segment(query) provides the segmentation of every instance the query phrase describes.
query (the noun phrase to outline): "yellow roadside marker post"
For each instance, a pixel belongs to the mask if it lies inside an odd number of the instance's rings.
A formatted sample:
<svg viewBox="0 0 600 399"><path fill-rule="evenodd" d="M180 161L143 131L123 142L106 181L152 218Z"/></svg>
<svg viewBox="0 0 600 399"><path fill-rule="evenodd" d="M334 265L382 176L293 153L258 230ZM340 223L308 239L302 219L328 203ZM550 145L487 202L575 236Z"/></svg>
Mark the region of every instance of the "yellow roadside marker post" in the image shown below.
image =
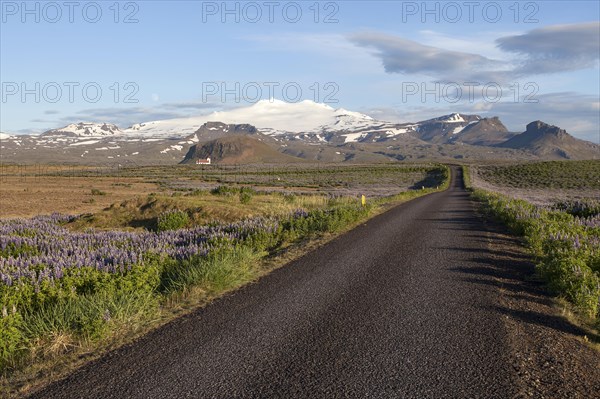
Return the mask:
<svg viewBox="0 0 600 399"><path fill-rule="evenodd" d="M363 207L366 206L366 199L365 195L362 195L361 198L361 202Z"/></svg>

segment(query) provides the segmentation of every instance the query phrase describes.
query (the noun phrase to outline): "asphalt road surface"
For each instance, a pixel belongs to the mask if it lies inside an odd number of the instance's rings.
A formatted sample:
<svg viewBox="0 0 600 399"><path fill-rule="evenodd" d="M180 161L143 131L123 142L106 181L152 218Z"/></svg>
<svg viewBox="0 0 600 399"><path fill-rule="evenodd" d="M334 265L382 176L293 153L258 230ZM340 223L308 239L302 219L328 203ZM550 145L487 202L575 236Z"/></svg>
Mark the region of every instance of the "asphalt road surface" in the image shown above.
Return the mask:
<svg viewBox="0 0 600 399"><path fill-rule="evenodd" d="M479 268L478 255L486 251L485 230L458 178L454 178L448 191L426 196L394 208L252 284L153 332L134 343L104 356L33 396L37 398L158 398L338 398L506 398L515 396L514 378L508 356L508 340L501 313L496 311L499 293L496 285L472 282L470 270Z"/></svg>

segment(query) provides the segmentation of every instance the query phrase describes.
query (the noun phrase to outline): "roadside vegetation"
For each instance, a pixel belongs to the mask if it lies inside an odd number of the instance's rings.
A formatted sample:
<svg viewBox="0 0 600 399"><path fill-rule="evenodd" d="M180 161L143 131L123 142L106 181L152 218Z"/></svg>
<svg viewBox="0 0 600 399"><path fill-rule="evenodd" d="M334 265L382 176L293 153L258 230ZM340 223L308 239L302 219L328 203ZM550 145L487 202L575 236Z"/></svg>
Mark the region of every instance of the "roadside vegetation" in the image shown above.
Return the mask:
<svg viewBox="0 0 600 399"><path fill-rule="evenodd" d="M600 190L600 161L551 161L547 162L532 162L506 166L476 166L478 175L485 181L500 187L529 188L537 188L547 190L558 189L562 190L569 189L591 189Z"/></svg>
<svg viewBox="0 0 600 399"><path fill-rule="evenodd" d="M190 309L251 281L272 270L274 258L291 249L305 247L307 243L327 239L348 229L391 205L446 188L449 174L448 167L430 164L423 175L410 182L411 189L384 197L368 198L364 206L359 197L320 194L304 195L291 192L260 192L246 185L222 184L209 191L189 189L134 198L108 207L96 213L72 216L58 214L28 218L0 220L0 368L3 379L0 387L13 392L26 389L33 378L32 371L58 367L58 359L74 359L79 354L116 346L178 315L185 308Z"/></svg>
<svg viewBox="0 0 600 399"><path fill-rule="evenodd" d="M545 205L536 205L524 200L512 198L508 195L492 191L487 186L485 191L471 181L471 169L463 166L465 185L473 191L473 197L481 202L484 211L505 224L516 234L523 237L537 264L537 271L553 292L571 302L582 315L600 328L600 196L589 198L565 199ZM533 186L550 190L558 188L593 188L600 189L600 161L562 162L543 162L509 166L498 166L479 168L477 172L480 176L501 188L508 186L512 187Z"/></svg>

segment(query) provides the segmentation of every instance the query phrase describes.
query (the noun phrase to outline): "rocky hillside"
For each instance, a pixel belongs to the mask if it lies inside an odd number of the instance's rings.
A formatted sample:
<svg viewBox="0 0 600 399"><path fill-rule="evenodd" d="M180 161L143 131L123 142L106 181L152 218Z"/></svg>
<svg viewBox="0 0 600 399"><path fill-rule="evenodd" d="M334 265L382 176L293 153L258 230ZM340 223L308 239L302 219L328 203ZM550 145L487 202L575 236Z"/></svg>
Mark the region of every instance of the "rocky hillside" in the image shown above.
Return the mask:
<svg viewBox="0 0 600 399"><path fill-rule="evenodd" d="M271 163L294 162L300 162L301 159L280 153L271 146L262 141L258 138L248 136L238 135L225 137L194 145L189 149L184 159L181 163L188 163L193 164L199 159L205 159L210 157L213 163L226 164L233 164L240 163L244 164L255 163Z"/></svg>
<svg viewBox="0 0 600 399"><path fill-rule="evenodd" d="M499 144L515 136L515 133L510 133L501 121L500 121L498 117L493 117L491 118L484 118L479 120L475 123L471 123L454 136L452 141L474 145L483 146L490 146Z"/></svg>
<svg viewBox="0 0 600 399"><path fill-rule="evenodd" d="M466 115L456 113L448 115L424 121L417 123L414 135L420 139L428 142L439 143L444 143L452 141L454 137L470 124L477 123L481 118L476 115Z"/></svg>
<svg viewBox="0 0 600 399"><path fill-rule="evenodd" d="M593 143L577 139L572 136L563 129L543 122L538 120L530 123L526 126L526 131L513 137L505 142L498 145L499 147L526 150L540 157L552 159L600 159L600 146Z"/></svg>

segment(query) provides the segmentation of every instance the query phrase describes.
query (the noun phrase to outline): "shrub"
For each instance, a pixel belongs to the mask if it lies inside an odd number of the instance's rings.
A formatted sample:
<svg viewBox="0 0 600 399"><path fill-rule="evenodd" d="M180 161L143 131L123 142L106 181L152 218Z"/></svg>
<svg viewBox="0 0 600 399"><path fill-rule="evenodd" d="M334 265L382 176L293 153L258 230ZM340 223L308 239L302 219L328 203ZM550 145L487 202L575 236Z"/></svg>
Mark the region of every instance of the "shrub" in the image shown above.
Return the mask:
<svg viewBox="0 0 600 399"><path fill-rule="evenodd" d="M249 192L245 191L241 191L239 196L241 204L248 204L250 203L252 198L252 194Z"/></svg>
<svg viewBox="0 0 600 399"><path fill-rule="evenodd" d="M159 215L157 222L157 231L162 231L175 230L183 228L187 226L190 221L189 216L186 212L179 210L171 210L163 213Z"/></svg>
<svg viewBox="0 0 600 399"><path fill-rule="evenodd" d="M6 308L3 308L0 317L0 371L10 362L17 352L22 347L25 340L21 330L23 322L21 315L17 313L9 314Z"/></svg>
<svg viewBox="0 0 600 399"><path fill-rule="evenodd" d="M289 204L293 204L295 203L297 198L296 194L290 193L291 194L286 193L284 194L283 195L284 201Z"/></svg>
<svg viewBox="0 0 600 399"><path fill-rule="evenodd" d="M215 195L230 196L239 192L239 189L234 187L223 185L221 185L216 187L211 190L211 194Z"/></svg>
<svg viewBox="0 0 600 399"><path fill-rule="evenodd" d="M92 190L91 188L91 195L95 195L102 196L106 195L106 192L102 191L98 189L93 188Z"/></svg>
<svg viewBox="0 0 600 399"><path fill-rule="evenodd" d="M575 216L586 218L600 215L600 201L592 199L585 199L581 200L576 200L562 201L555 204L554 206L557 210L565 212Z"/></svg>

